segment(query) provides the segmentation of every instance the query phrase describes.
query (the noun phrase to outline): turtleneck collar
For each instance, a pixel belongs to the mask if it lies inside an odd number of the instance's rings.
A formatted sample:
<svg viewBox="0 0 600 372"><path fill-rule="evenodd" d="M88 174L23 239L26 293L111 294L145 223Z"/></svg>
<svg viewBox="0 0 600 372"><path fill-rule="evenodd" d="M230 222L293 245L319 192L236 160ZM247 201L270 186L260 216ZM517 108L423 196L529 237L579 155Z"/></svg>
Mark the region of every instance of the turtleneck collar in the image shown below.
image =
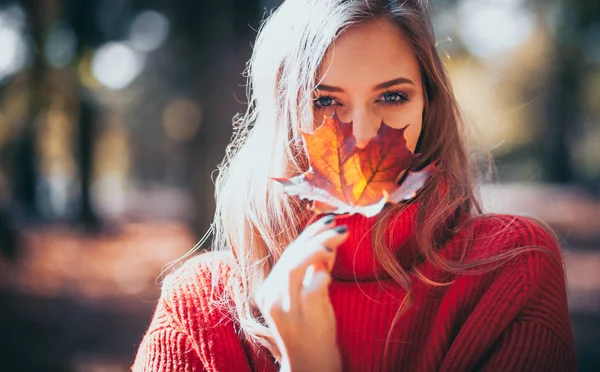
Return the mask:
<svg viewBox="0 0 600 372"><path fill-rule="evenodd" d="M387 279L389 276L375 258L371 242L378 215L368 218L359 214L336 216L336 226L341 225L348 226L349 237L337 249L336 259L331 274L333 280L352 281L369 281ZM409 270L414 262L418 255L418 249L411 239L414 231L414 224L419 202L412 202L389 218L385 229L386 245L393 253L397 260L405 270Z"/></svg>

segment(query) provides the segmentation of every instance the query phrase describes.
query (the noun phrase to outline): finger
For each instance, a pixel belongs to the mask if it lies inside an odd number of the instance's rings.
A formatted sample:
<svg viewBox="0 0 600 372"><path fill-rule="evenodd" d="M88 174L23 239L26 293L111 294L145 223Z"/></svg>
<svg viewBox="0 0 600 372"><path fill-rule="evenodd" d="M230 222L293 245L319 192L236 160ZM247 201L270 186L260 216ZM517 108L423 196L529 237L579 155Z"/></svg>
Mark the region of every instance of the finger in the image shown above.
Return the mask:
<svg viewBox="0 0 600 372"><path fill-rule="evenodd" d="M307 285L302 289L300 297L301 303L300 308L302 313L307 313L308 311L312 311L320 309L322 305L326 304L330 300L328 294L328 289L332 279L329 272L320 270L322 271L316 271Z"/></svg>
<svg viewBox="0 0 600 372"><path fill-rule="evenodd" d="M312 247L310 252L303 257L290 268L289 275L289 284L290 294L293 302L297 297L302 287L302 283L306 274L306 272L309 266L320 263L326 265L330 268L331 263L335 257L334 253L337 246L347 239L348 234L345 226L339 226L335 228L321 232L307 243Z"/></svg>
<svg viewBox="0 0 600 372"><path fill-rule="evenodd" d="M335 215L329 214L323 217L310 225L304 229L298 238L302 240L306 240L310 238L332 226L335 219Z"/></svg>
<svg viewBox="0 0 600 372"><path fill-rule="evenodd" d="M338 226L333 229L324 231L320 233L310 240L308 244L316 245L318 249L323 249L326 251L331 253L331 255L327 256L325 261L315 261L308 267L312 266L316 270L325 270L330 271L332 268L335 261L335 257L338 246L348 238L347 227L343 224L342 226Z"/></svg>
<svg viewBox="0 0 600 372"><path fill-rule="evenodd" d="M306 255L306 245L308 241L316 235L334 226L335 215L329 214L308 226L296 239L283 253L278 262L282 262L279 266L289 267L289 265L294 265L299 260Z"/></svg>
<svg viewBox="0 0 600 372"><path fill-rule="evenodd" d="M326 266L329 259L334 253L325 249L320 246L315 246L310 254L305 255L302 260L289 269L287 281L287 291L289 296L290 306L290 312L299 311L299 296L303 285L303 281L306 275L308 270L312 265L319 264L324 267Z"/></svg>
<svg viewBox="0 0 600 372"><path fill-rule="evenodd" d="M326 230L320 233L313 237L310 242L311 244L315 243L325 248L329 248L329 250L335 250L341 243L347 239L348 235L348 231L347 226L343 225L339 225L332 229Z"/></svg>

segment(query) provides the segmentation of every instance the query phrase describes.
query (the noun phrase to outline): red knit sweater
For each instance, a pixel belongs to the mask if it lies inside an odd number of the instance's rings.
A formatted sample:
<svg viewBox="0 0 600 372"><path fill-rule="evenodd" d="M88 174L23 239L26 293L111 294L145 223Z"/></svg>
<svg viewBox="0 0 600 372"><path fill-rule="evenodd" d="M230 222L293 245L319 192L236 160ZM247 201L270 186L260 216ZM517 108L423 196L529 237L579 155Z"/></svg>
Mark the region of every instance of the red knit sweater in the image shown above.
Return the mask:
<svg viewBox="0 0 600 372"><path fill-rule="evenodd" d="M392 320L406 291L386 276L374 260L369 232L375 219L354 215L337 222L349 226L350 236L339 248L329 292L336 316L338 346L341 352L345 371L576 371L577 363L567 303L564 268L540 251L523 253L496 270L486 274L449 276L426 260L416 264L419 271L435 281L454 281L451 285L440 287L425 285L410 273L414 289L414 302L410 309L395 325L388 348L388 358L383 359L385 343ZM241 335L238 324L209 303L211 277L207 261L221 258L214 253L206 253L189 260L164 282L162 294L151 323L141 343L132 370L139 371L275 371L279 368L266 351L251 349ZM524 246L533 245L547 248L562 262L561 251L547 232L529 220L521 217L502 215L493 217L479 217L474 224L473 244L466 254L466 259L503 252ZM418 249L407 241L413 231L416 203L390 221L388 238L400 263L408 269L418 253ZM460 232L438 251L445 258L459 261L466 234ZM228 276L227 264L222 263L221 276Z"/></svg>

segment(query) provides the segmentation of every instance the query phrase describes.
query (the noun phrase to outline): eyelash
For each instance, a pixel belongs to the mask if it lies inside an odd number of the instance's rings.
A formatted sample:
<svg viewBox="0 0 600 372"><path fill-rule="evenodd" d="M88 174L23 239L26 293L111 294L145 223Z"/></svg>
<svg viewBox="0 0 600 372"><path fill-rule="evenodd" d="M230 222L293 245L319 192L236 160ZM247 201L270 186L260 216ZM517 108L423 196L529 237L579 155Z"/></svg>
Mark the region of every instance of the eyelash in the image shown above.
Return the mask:
<svg viewBox="0 0 600 372"><path fill-rule="evenodd" d="M406 93L402 91L390 90L391 91L386 91L382 94L382 98L383 97L388 94L394 94L399 96L400 98L399 100L391 101L381 101L382 104L386 106L395 106L402 105L410 101L410 97ZM335 100L335 97L328 95L323 95L314 99L314 106L318 109L322 109L327 107L331 107L334 105L324 106L319 103L319 99L328 99Z"/></svg>

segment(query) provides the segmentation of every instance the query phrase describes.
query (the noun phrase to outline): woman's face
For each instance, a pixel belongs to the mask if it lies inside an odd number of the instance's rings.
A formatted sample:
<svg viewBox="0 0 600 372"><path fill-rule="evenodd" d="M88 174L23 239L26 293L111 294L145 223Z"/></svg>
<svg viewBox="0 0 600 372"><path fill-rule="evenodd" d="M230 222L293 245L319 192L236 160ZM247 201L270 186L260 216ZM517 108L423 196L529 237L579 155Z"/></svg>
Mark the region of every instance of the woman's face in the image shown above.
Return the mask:
<svg viewBox="0 0 600 372"><path fill-rule="evenodd" d="M390 127L401 128L408 125L405 134L408 149L414 152L421 131L424 98L419 65L412 49L400 29L390 19L378 19L350 27L333 44L325 55L314 96L314 117L317 126L322 123L324 114L332 116L334 109L342 122L353 122L353 131L358 147L364 147L371 137L377 133L382 120Z"/></svg>

